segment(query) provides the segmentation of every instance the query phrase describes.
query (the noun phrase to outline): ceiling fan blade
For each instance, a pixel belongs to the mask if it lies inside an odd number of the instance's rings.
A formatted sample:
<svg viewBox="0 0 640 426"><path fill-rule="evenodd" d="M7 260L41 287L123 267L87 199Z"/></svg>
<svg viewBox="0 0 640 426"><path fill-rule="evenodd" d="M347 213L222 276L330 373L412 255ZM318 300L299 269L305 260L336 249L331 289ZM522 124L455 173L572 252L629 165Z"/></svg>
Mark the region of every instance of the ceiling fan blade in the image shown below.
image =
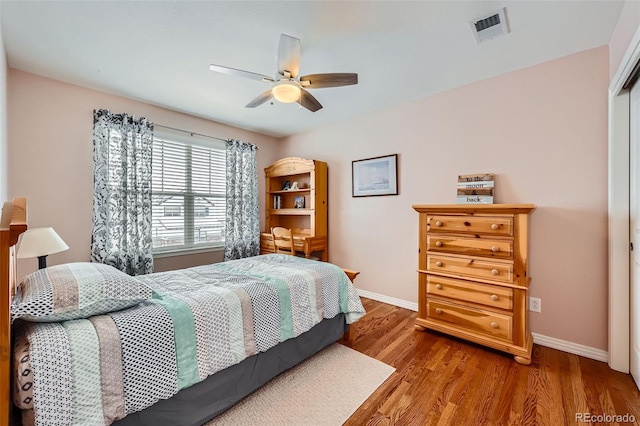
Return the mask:
<svg viewBox="0 0 640 426"><path fill-rule="evenodd" d="M272 90L270 89L262 93L254 99L248 104L245 106L248 108L254 108L266 102L272 98Z"/></svg>
<svg viewBox="0 0 640 426"><path fill-rule="evenodd" d="M300 39L283 34L281 34L279 43L277 56L278 72L284 76L286 71L290 73L291 78L296 78L299 72L300 56Z"/></svg>
<svg viewBox="0 0 640 426"><path fill-rule="evenodd" d="M358 73L327 73L325 74L313 74L300 77L300 84L308 89L323 88L345 86L350 85L354 85L358 83Z"/></svg>
<svg viewBox="0 0 640 426"><path fill-rule="evenodd" d="M273 78L255 73L247 71L216 65L210 64L210 70L213 71L230 75L233 75L260 81L269 82L274 82Z"/></svg>
<svg viewBox="0 0 640 426"><path fill-rule="evenodd" d="M301 89L301 96L298 102L301 105L312 112L315 112L322 108L322 106L316 98L307 91L305 89Z"/></svg>

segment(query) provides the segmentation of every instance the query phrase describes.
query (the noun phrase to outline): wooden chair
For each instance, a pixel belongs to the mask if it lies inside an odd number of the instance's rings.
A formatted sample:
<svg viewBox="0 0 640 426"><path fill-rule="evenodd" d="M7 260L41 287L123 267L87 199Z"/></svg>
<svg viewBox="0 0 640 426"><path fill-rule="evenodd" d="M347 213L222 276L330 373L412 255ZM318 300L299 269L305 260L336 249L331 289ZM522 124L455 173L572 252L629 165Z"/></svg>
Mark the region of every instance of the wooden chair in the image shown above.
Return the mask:
<svg viewBox="0 0 640 426"><path fill-rule="evenodd" d="M291 255L295 256L294 244L292 230L287 228L281 227L273 227L271 230L275 253L279 253Z"/></svg>

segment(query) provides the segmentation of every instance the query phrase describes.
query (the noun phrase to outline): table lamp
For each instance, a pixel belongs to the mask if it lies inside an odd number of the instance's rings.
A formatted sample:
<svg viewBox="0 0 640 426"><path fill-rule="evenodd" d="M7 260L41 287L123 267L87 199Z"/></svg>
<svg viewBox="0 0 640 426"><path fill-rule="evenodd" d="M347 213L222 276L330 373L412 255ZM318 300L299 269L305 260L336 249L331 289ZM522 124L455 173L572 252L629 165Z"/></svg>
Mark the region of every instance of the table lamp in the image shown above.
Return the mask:
<svg viewBox="0 0 640 426"><path fill-rule="evenodd" d="M46 257L50 254L61 252L70 248L67 245L55 231L50 227L30 229L23 233L20 238L20 243L17 252L17 258L28 258L37 257L39 269L46 268Z"/></svg>

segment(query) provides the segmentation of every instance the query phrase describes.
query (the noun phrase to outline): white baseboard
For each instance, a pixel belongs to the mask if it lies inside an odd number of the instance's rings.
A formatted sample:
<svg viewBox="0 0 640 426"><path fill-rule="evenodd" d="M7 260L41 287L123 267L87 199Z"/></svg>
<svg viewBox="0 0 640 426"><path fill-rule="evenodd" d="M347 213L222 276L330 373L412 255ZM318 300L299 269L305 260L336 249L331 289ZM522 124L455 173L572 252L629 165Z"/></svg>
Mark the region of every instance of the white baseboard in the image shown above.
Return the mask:
<svg viewBox="0 0 640 426"><path fill-rule="evenodd" d="M532 332L534 343L551 348L603 362L608 362L608 352L603 350L563 340L535 333ZM368 291L357 289L359 295L363 297L414 311L418 311L418 304Z"/></svg>
<svg viewBox="0 0 640 426"><path fill-rule="evenodd" d="M567 341L535 333L532 333L534 343L551 348L577 355L603 362L608 362L608 352L604 350L599 349Z"/></svg>
<svg viewBox="0 0 640 426"><path fill-rule="evenodd" d="M414 311L418 312L418 304L400 299L395 298L371 292L365 290L357 289L359 296L367 298L392 305L400 307Z"/></svg>

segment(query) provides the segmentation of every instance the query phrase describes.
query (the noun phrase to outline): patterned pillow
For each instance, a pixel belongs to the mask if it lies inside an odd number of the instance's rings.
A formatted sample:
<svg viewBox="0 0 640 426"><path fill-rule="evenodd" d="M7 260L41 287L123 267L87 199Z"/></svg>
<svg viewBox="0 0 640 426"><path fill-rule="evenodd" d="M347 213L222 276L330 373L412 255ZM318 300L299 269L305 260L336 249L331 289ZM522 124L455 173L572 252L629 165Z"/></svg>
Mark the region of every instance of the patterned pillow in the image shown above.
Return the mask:
<svg viewBox="0 0 640 426"><path fill-rule="evenodd" d="M13 300L11 308L12 321L18 318L36 322L55 322L89 317L127 308L152 298L152 290L139 280L120 271L109 265L98 263L78 262L53 266L36 271L24 277Z"/></svg>

